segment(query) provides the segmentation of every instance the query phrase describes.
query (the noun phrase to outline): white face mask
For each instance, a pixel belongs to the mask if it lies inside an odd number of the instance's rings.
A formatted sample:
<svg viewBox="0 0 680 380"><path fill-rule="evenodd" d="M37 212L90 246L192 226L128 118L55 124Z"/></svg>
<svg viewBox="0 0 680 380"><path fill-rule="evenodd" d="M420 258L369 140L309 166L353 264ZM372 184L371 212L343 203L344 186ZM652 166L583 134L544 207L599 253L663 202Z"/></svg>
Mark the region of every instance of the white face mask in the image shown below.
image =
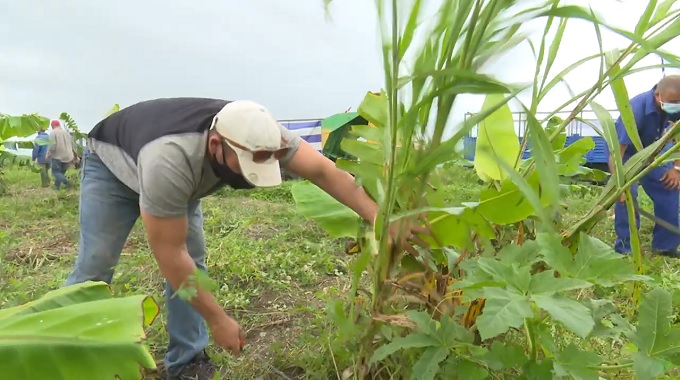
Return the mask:
<svg viewBox="0 0 680 380"><path fill-rule="evenodd" d="M669 103L661 102L661 109L665 112L671 115L680 113L680 104L674 103Z"/></svg>

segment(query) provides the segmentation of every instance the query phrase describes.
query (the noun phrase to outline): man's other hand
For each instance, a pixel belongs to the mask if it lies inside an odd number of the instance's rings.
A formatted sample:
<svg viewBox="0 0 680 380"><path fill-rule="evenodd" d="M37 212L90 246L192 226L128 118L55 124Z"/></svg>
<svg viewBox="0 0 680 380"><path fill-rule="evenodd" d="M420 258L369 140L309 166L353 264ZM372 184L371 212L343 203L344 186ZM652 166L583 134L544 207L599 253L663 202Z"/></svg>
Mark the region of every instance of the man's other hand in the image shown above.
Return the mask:
<svg viewBox="0 0 680 380"><path fill-rule="evenodd" d="M674 168L670 168L660 179L666 188L670 190L680 190L680 172Z"/></svg>
<svg viewBox="0 0 680 380"><path fill-rule="evenodd" d="M243 333L238 323L232 318L225 313L224 316L213 322L208 322L214 341L221 347L228 350L235 355L239 354L243 348L242 344L244 341Z"/></svg>
<svg viewBox="0 0 680 380"><path fill-rule="evenodd" d="M418 237L417 234L424 235L431 235L428 229L420 225L409 218L405 218L394 222L390 226L389 230L390 238L390 244L393 245L397 242L399 250L403 251L404 250L413 256L417 256L419 255L413 244L415 244L423 248L428 249L429 245Z"/></svg>

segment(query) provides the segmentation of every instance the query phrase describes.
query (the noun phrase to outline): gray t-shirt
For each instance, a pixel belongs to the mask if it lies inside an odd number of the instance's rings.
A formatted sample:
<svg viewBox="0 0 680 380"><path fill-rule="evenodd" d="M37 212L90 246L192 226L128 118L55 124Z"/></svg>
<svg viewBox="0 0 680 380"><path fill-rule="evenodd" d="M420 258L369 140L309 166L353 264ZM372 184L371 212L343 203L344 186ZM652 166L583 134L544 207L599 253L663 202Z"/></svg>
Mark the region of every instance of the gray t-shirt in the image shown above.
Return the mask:
<svg viewBox="0 0 680 380"><path fill-rule="evenodd" d="M186 215L188 203L206 196L225 185L237 188L253 188L241 175L235 174L233 178L224 180L216 176L206 155L208 132L212 118L228 101L198 98L155 99L137 104L113 114L95 126L88 136L88 149L97 154L110 171L124 184L139 194L139 205L142 210L158 217L172 217ZM288 155L279 161L284 168L301 143L300 137L281 126L283 136L293 148Z"/></svg>

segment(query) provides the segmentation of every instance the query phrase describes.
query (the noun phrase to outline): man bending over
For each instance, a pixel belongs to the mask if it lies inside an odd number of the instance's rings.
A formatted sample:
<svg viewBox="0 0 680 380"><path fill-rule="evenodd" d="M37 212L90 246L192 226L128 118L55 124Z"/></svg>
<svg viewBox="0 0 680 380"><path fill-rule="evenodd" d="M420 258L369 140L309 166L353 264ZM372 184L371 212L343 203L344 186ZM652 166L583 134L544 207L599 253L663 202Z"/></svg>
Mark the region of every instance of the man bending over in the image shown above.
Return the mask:
<svg viewBox="0 0 680 380"><path fill-rule="evenodd" d="M66 285L95 280L110 283L122 249L135 222L141 216L153 254L166 281L168 348L164 361L168 379L212 379L215 368L205 353L210 331L215 342L235 354L240 352L241 331L238 323L225 312L210 292L203 289L188 303L172 294L196 269L205 270L206 248L200 199L225 186L240 189L279 185L281 181L280 164L298 176L308 179L369 222L374 222L378 207L349 174L336 168L332 162L278 123L268 110L255 102L196 98L172 98L141 102L111 115L97 124L89 133L88 148L82 159L81 188L79 211L81 228L77 259ZM425 233L422 227L409 227L404 235L421 245L412 233Z"/></svg>

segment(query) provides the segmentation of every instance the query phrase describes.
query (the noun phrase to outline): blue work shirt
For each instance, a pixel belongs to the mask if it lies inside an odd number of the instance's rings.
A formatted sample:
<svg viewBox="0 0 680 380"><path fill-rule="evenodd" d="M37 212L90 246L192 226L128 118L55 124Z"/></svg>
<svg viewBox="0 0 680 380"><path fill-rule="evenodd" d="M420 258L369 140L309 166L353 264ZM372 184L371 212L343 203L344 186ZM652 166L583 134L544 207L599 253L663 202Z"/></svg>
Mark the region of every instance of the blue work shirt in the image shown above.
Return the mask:
<svg viewBox="0 0 680 380"><path fill-rule="evenodd" d="M32 154L32 159L34 162L37 158L39 164L44 164L48 162L45 159L48 148L48 145L40 145L34 142L34 146ZM44 132L38 132L36 139L41 139L46 141L44 142L49 142L49 135Z"/></svg>
<svg viewBox="0 0 680 380"><path fill-rule="evenodd" d="M643 146L646 147L652 144L661 137L668 127L674 122L680 119L680 115L669 115L661 110L656 103L654 95L657 86L656 85L650 90L640 94L630 99L631 106L634 116L639 136ZM637 150L633 144L623 124L621 117L619 116L615 123L619 143L628 145L622 157L624 162L635 154Z"/></svg>

